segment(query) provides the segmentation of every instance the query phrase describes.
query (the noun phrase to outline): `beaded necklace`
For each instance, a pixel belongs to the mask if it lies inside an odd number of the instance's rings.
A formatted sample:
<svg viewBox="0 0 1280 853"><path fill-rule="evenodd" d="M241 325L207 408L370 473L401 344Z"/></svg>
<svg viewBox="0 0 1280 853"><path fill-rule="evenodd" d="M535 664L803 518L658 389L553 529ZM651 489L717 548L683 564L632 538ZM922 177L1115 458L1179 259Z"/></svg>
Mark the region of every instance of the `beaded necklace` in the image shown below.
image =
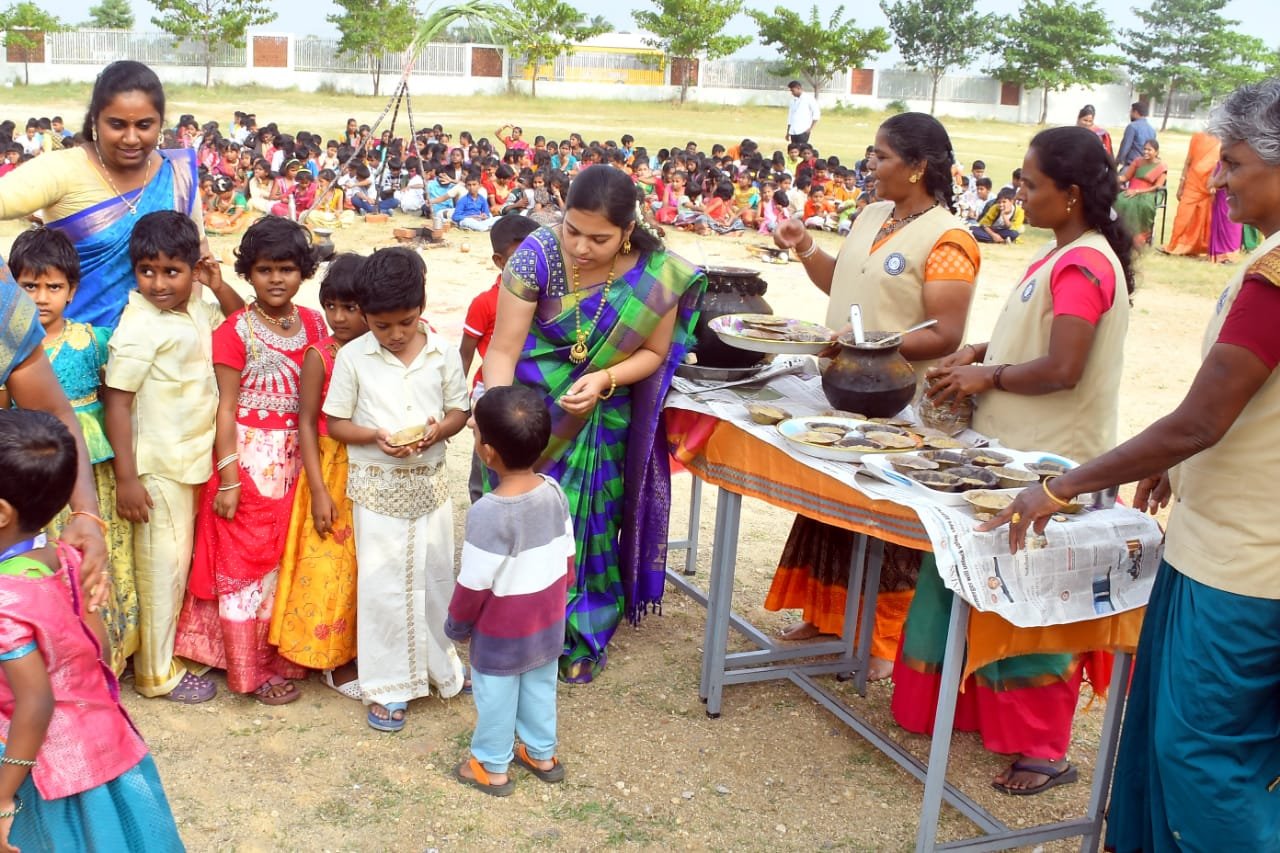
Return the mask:
<svg viewBox="0 0 1280 853"><path fill-rule="evenodd" d="M929 212L938 205L934 204L923 210L900 219L890 216L879 229L881 237L885 237L899 230L918 218Z"/></svg>

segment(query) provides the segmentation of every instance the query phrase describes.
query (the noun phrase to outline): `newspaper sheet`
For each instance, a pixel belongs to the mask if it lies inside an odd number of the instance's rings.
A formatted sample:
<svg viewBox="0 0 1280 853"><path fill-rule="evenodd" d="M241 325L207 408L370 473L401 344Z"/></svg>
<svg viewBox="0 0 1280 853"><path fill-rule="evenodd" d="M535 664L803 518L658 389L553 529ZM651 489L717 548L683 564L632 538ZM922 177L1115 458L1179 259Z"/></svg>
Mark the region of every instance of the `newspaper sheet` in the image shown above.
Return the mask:
<svg viewBox="0 0 1280 853"><path fill-rule="evenodd" d="M949 507L863 473L862 465L820 459L795 450L774 427L752 423L745 407L752 402L776 405L796 417L822 414L832 408L823 393L813 360L802 357L776 361L757 383L725 387L676 377L665 406L715 415L793 457L797 461L875 499L887 500L915 509L932 542L938 568L946 586L978 610L994 612L1018 627L1037 627L1088 620L1146 605L1162 554L1163 533L1154 519L1127 507L1085 512L1051 522L1043 537L1033 537L1029 547L1016 555L1009 555L1007 527L987 533L975 532L976 520L968 507ZM970 432L959 437L971 440L978 436Z"/></svg>

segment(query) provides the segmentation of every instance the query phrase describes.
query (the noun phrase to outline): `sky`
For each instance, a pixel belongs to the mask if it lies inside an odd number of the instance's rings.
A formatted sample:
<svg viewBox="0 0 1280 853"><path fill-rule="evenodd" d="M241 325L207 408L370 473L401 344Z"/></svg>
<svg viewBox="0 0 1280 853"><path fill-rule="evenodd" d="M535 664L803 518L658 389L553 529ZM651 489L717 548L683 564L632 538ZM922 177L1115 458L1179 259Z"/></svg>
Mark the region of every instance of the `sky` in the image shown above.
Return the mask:
<svg viewBox="0 0 1280 853"><path fill-rule="evenodd" d="M262 32L291 32L300 35L336 36L336 29L324 19L339 10L331 0L267 0L280 15L273 24L257 29ZM1280 47L1280 16L1275 15L1275 0L1229 0L1224 12L1228 17L1242 21L1240 27L1261 38L1271 47ZM862 14L858 21L860 27L888 26L876 0L785 0L785 5L800 12L816 4L821 19L828 19L836 8L843 5L847 14L859 10ZM583 0L569 0L576 6L592 15L601 13L621 31L636 29L630 14L634 9L653 8L649 0L614 0L607 4L588 3ZM79 22L87 17L86 10L91 3L84 0L43 0L41 5L50 12L72 22ZM1121 27L1131 25L1133 0L1101 0L1101 5L1115 24ZM1017 14L1020 0L978 0L978 10L1003 15ZM132 0L138 30L156 30L149 22L156 9L146 0ZM729 34L756 35L755 23L745 15L740 15L725 29ZM734 56L743 58L770 57L769 49L755 41ZM770 11L783 0L746 0L746 7ZM879 66L893 63L894 55L878 59Z"/></svg>

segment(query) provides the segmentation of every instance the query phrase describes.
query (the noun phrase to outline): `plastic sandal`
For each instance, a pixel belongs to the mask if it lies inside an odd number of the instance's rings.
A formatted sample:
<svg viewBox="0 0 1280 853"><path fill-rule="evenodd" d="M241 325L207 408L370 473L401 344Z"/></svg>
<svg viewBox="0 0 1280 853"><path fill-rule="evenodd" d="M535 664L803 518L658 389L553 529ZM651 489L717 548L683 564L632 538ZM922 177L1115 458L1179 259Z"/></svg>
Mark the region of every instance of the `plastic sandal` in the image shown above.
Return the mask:
<svg viewBox="0 0 1280 853"><path fill-rule="evenodd" d="M325 685L347 698L359 701L362 697L360 683L358 678L340 685L336 684L333 678L333 669L321 670L321 680Z"/></svg>
<svg viewBox="0 0 1280 853"><path fill-rule="evenodd" d="M292 703L301 697L301 692L292 682L279 677L272 677L255 690L253 695L259 703L270 706L278 706ZM274 696L270 695L271 689L286 686L288 690L283 694Z"/></svg>
<svg viewBox="0 0 1280 853"><path fill-rule="evenodd" d="M514 756L515 761L543 782L550 783L557 783L563 781L566 774L564 766L560 763L557 757L552 756L553 767L547 771L538 767L529 756L526 745L522 743L517 745Z"/></svg>
<svg viewBox="0 0 1280 853"><path fill-rule="evenodd" d="M212 681L188 672L183 677L175 688L165 695L166 699L182 704L192 705L211 700L216 696L216 686Z"/></svg>
<svg viewBox="0 0 1280 853"><path fill-rule="evenodd" d="M508 774L507 782L501 785L492 785L488 774L481 763L473 757L456 765L453 771L453 776L458 782L481 791L491 796L502 797L510 796L513 792L515 786L514 779ZM461 771L463 767L468 767L475 778L463 775Z"/></svg>
<svg viewBox="0 0 1280 853"><path fill-rule="evenodd" d="M1061 767L1026 759L1019 759L1012 764L1012 770L1040 774L1048 777L1044 782L1037 786L1025 788L1016 788L992 781L992 786L997 790L1009 795L1026 796L1038 794L1056 786L1076 782L1078 778L1078 770L1074 765L1067 763Z"/></svg>
<svg viewBox="0 0 1280 853"><path fill-rule="evenodd" d="M384 732L393 733L401 731L405 727L407 702L388 702L379 704L388 712L388 718L384 719L375 715L371 706L367 713L367 723L373 729ZM400 714L398 718L394 715Z"/></svg>

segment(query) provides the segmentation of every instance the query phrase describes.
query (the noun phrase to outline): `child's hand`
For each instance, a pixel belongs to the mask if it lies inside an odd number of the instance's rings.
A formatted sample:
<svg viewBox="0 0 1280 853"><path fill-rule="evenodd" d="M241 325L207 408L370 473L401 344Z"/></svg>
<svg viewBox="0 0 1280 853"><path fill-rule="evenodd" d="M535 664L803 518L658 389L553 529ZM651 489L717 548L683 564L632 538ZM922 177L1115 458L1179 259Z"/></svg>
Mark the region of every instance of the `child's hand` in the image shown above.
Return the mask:
<svg viewBox="0 0 1280 853"><path fill-rule="evenodd" d="M10 844L9 838L14 818L12 817L0 818L0 853L19 853L19 848ZM0 803L0 810L12 812L16 807L16 802L11 798L7 803Z"/></svg>
<svg viewBox="0 0 1280 853"><path fill-rule="evenodd" d="M237 509L241 490L237 488L229 490L217 492L213 502L213 508L216 515L227 520L233 520Z"/></svg>
<svg viewBox="0 0 1280 853"><path fill-rule="evenodd" d="M216 293L221 289L223 282L220 265L216 258L211 255L204 255L197 263L195 272L198 279Z"/></svg>
<svg viewBox="0 0 1280 853"><path fill-rule="evenodd" d="M390 433L384 429L378 429L376 436L376 443L379 449L385 454L394 458L406 458L416 452L416 445L394 446L389 443L389 439Z"/></svg>
<svg viewBox="0 0 1280 853"><path fill-rule="evenodd" d="M138 478L134 477L126 480L120 480L117 484L117 513L123 518L134 523L149 523L149 509L154 507L154 502Z"/></svg>
<svg viewBox="0 0 1280 853"><path fill-rule="evenodd" d="M327 490L318 485L311 496L311 511L313 518L313 523L316 533L322 538L326 538L331 531L333 525L337 519L337 507Z"/></svg>

